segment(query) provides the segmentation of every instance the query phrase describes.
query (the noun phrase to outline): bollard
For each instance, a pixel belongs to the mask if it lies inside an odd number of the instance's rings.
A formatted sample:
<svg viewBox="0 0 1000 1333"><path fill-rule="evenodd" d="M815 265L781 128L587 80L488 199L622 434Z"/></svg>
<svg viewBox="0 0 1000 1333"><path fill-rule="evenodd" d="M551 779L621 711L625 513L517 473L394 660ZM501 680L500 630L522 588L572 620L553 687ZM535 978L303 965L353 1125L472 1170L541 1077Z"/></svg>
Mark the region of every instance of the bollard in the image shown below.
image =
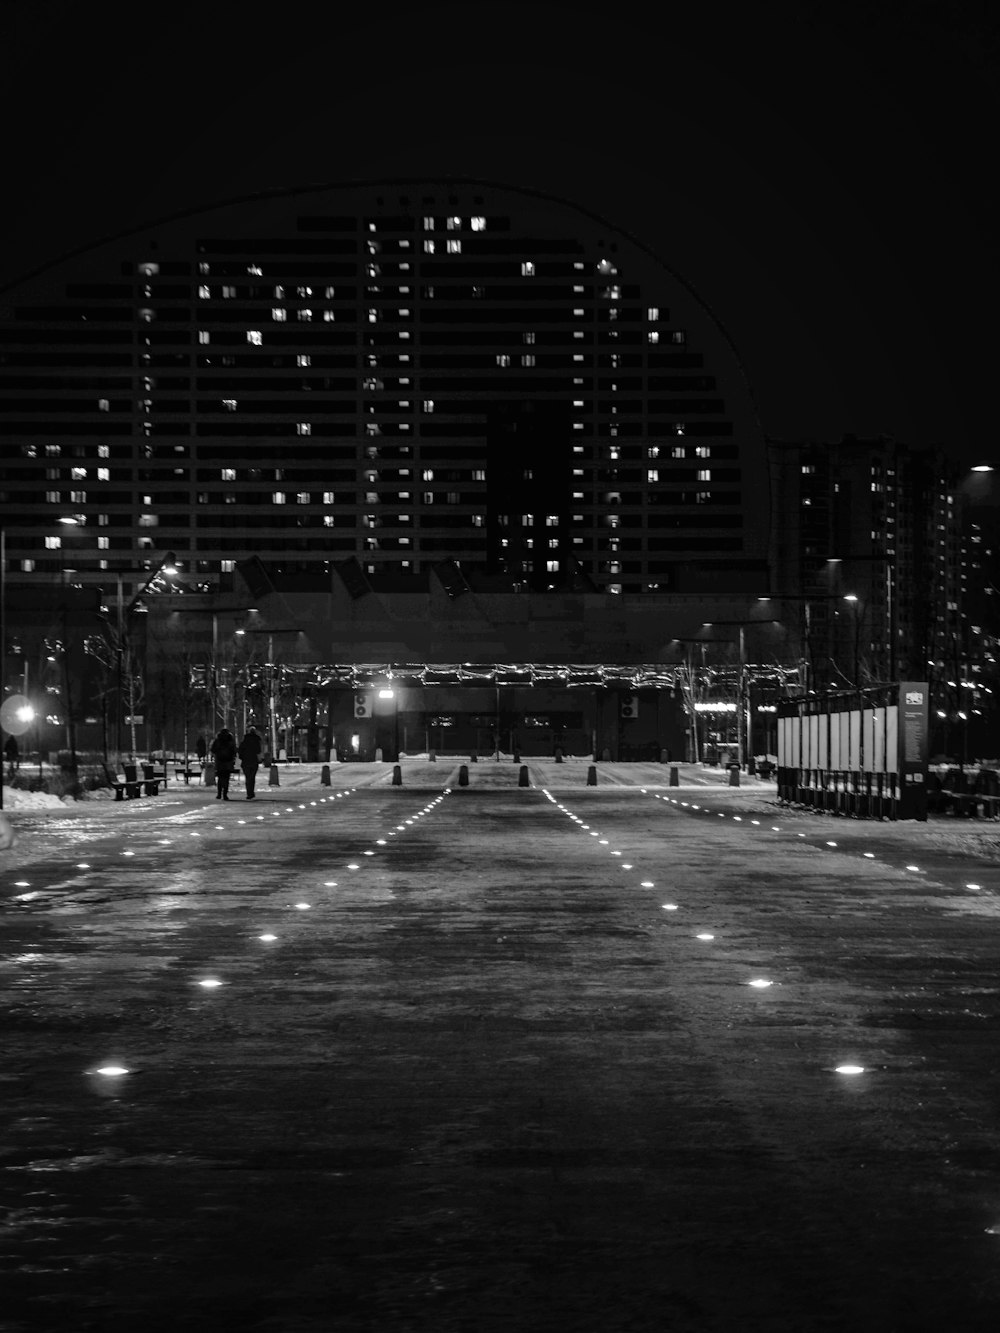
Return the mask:
<svg viewBox="0 0 1000 1333"><path fill-rule="evenodd" d="M393 766L392 780L391 785L396 786L402 786L402 779L401 766L397 764Z"/></svg>
<svg viewBox="0 0 1000 1333"><path fill-rule="evenodd" d="M736 765L729 765L729 785L736 787L740 786L740 768Z"/></svg>
<svg viewBox="0 0 1000 1333"><path fill-rule="evenodd" d="M586 785L591 786L597 786L597 772L595 764L588 767Z"/></svg>
<svg viewBox="0 0 1000 1333"><path fill-rule="evenodd" d="M268 786L280 786L279 772L276 763L272 762L269 772Z"/></svg>
<svg viewBox="0 0 1000 1333"><path fill-rule="evenodd" d="M321 786L330 787L331 785L331 773L329 764L324 764L321 769Z"/></svg>
<svg viewBox="0 0 1000 1333"><path fill-rule="evenodd" d="M469 784L469 779L468 766L463 764L459 769L459 775L458 782L460 787L467 787Z"/></svg>
<svg viewBox="0 0 1000 1333"><path fill-rule="evenodd" d="M515 750L513 757L513 762L516 764L520 764L521 760L520 754Z"/></svg>
<svg viewBox="0 0 1000 1333"><path fill-rule="evenodd" d="M430 762L436 762L437 760L436 752L434 750L430 750L428 758Z"/></svg>
<svg viewBox="0 0 1000 1333"><path fill-rule="evenodd" d="M660 762L663 764L668 764L671 760L671 754L669 749L661 749Z"/></svg>
<svg viewBox="0 0 1000 1333"><path fill-rule="evenodd" d="M673 766L670 768L669 781L669 786L674 787L679 786L679 771L677 766Z"/></svg>
<svg viewBox="0 0 1000 1333"><path fill-rule="evenodd" d="M470 755L470 763L474 763L478 762L478 754L474 753Z"/></svg>
<svg viewBox="0 0 1000 1333"><path fill-rule="evenodd" d="M518 787L530 787L527 765L522 765L519 770Z"/></svg>
<svg viewBox="0 0 1000 1333"><path fill-rule="evenodd" d="M564 758L562 748L556 747L554 754L554 758L556 763L564 763Z"/></svg>

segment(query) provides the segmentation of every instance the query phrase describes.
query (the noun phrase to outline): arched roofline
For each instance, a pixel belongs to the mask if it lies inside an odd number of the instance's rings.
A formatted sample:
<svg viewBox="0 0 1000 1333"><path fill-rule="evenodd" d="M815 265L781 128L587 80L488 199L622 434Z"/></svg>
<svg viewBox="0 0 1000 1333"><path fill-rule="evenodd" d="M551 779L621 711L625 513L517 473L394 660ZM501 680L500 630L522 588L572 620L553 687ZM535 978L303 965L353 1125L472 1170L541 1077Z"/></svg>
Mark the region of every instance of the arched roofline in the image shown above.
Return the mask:
<svg viewBox="0 0 1000 1333"><path fill-rule="evenodd" d="M623 238L649 258L688 293L712 321L730 350L758 426L763 430L750 382L743 365L735 342L724 323L709 304L687 280L673 269L648 245L623 228L598 213L575 202L539 189L476 177L458 176L430 177L426 176L402 177L392 176L354 179L289 187L273 187L182 210L106 236L63 253L0 288L0 294L5 295L70 261L149 230L160 228L218 210L240 206L261 200L279 200L328 191L379 187L392 188L412 187L419 185L477 187L519 194L569 209Z"/></svg>

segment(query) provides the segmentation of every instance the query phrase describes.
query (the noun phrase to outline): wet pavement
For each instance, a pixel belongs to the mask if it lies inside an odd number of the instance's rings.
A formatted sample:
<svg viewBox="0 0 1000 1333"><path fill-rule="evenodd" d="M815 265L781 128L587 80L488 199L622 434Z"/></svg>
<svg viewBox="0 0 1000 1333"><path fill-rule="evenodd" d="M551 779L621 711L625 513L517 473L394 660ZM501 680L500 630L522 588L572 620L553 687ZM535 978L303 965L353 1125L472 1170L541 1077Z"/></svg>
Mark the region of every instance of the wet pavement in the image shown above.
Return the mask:
<svg viewBox="0 0 1000 1333"><path fill-rule="evenodd" d="M2 855L3 1106L0 1333L75 1330L580 1330L994 1330L1000 1323L1000 982L997 971L1000 868L990 827L950 844L939 828L876 825L779 810L765 785L732 790L691 768L672 789L661 765L601 766L598 787L585 786L586 764L528 763L533 787L517 788L517 766L477 763L461 788L457 763L408 760L397 788L388 765L335 765L329 789L316 768L286 769L251 802L173 786L156 798L17 817L18 846Z"/></svg>

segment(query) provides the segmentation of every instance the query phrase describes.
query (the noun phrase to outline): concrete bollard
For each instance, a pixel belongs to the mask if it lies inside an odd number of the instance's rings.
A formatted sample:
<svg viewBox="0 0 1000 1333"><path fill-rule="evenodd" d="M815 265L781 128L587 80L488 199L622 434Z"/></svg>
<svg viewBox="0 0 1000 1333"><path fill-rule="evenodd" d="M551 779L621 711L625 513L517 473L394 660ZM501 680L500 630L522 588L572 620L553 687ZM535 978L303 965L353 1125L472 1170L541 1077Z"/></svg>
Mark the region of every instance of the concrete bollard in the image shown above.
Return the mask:
<svg viewBox="0 0 1000 1333"><path fill-rule="evenodd" d="M674 787L679 786L679 771L677 766L673 766L670 768L669 779L669 786Z"/></svg>
<svg viewBox="0 0 1000 1333"><path fill-rule="evenodd" d="M320 777L321 786L330 787L331 785L331 773L329 764L324 764L321 769L321 779Z"/></svg>
<svg viewBox="0 0 1000 1333"><path fill-rule="evenodd" d="M597 772L595 764L588 767L587 774L586 785L591 786L597 786Z"/></svg>
<svg viewBox="0 0 1000 1333"><path fill-rule="evenodd" d="M470 763L478 763L478 755L474 753L470 755Z"/></svg>
<svg viewBox="0 0 1000 1333"><path fill-rule="evenodd" d="M513 755L513 763L520 764L521 760L520 754L516 750Z"/></svg>
<svg viewBox="0 0 1000 1333"><path fill-rule="evenodd" d="M428 756L429 762L436 762L437 760L436 752L434 750L430 750Z"/></svg>
<svg viewBox="0 0 1000 1333"><path fill-rule="evenodd" d="M272 762L269 772L268 786L280 786L279 771L276 763Z"/></svg>
<svg viewBox="0 0 1000 1333"><path fill-rule="evenodd" d="M401 766L397 764L393 766L392 780L391 785L396 786L402 786L402 779Z"/></svg>
<svg viewBox="0 0 1000 1333"><path fill-rule="evenodd" d="M469 784L469 777L468 766L464 764L460 766L459 771L458 783L460 787L467 787Z"/></svg>
<svg viewBox="0 0 1000 1333"><path fill-rule="evenodd" d="M671 761L671 752L667 749L661 749L660 763L667 764Z"/></svg>
<svg viewBox="0 0 1000 1333"><path fill-rule="evenodd" d="M729 767L729 786L740 787L740 768L734 764Z"/></svg>
<svg viewBox="0 0 1000 1333"><path fill-rule="evenodd" d="M519 770L518 786L526 788L530 786L527 765L522 765Z"/></svg>

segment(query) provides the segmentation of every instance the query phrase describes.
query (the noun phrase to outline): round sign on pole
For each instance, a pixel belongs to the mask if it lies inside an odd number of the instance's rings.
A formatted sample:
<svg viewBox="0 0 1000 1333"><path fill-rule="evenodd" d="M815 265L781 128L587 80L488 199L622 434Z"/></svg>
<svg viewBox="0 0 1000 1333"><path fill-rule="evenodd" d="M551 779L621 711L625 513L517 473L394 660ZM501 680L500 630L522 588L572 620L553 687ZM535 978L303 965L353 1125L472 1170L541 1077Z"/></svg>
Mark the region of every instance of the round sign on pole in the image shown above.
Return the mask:
<svg viewBox="0 0 1000 1333"><path fill-rule="evenodd" d="M15 694L8 697L0 707L0 727L9 734L15 736L21 736L27 732L35 716L34 709L26 696L19 694Z"/></svg>

